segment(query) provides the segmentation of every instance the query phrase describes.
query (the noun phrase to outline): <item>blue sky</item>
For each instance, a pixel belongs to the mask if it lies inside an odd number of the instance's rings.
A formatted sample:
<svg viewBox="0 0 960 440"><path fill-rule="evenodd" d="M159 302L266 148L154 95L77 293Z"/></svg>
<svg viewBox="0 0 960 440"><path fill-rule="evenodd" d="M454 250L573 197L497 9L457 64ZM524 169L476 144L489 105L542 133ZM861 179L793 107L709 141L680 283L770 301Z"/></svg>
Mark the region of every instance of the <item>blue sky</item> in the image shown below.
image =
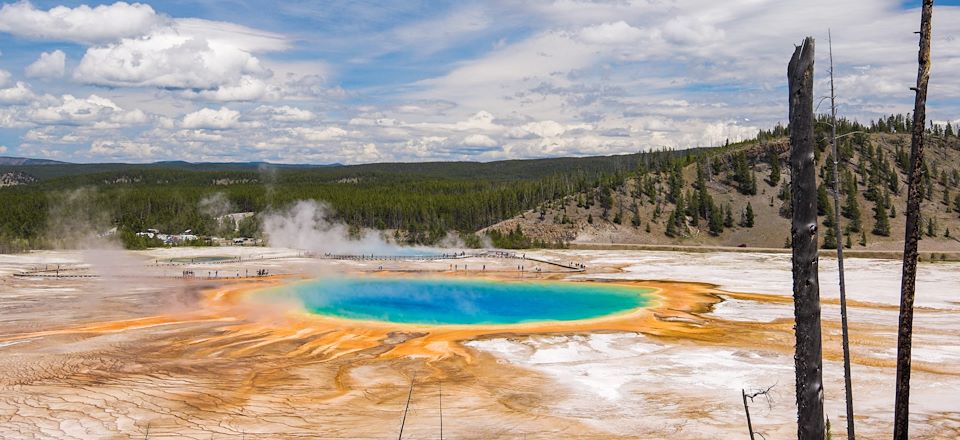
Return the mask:
<svg viewBox="0 0 960 440"><path fill-rule="evenodd" d="M715 144L750 136L785 119L785 66L794 45L809 33L818 39L818 93L825 93L826 29L832 27L842 114L863 120L911 109L916 53L917 2L890 0L738 0L632 1L534 0L523 2L491 1L258 1L109 3L65 1L3 2L0 15L0 154L78 161L237 160L356 163L377 161L474 160L624 153L665 146L680 148ZM929 116L943 122L960 119L960 42L960 0L939 0L934 11L934 63Z"/></svg>

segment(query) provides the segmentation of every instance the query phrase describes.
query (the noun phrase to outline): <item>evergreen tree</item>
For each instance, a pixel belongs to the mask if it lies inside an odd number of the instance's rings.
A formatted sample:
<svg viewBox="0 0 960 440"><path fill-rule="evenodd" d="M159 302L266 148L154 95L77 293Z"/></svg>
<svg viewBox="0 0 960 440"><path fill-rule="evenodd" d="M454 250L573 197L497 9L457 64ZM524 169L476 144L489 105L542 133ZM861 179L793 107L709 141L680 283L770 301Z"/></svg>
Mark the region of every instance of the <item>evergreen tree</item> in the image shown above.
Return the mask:
<svg viewBox="0 0 960 440"><path fill-rule="evenodd" d="M779 211L780 215L785 218L792 218L792 195L790 187L788 182L785 182L782 186L778 196L783 202Z"/></svg>
<svg viewBox="0 0 960 440"><path fill-rule="evenodd" d="M771 167L768 184L774 187L778 186L781 178L781 174L780 161L779 155L775 152L772 148L769 152L769 156L768 158Z"/></svg>
<svg viewBox="0 0 960 440"><path fill-rule="evenodd" d="M609 186L604 185L600 191L600 204L602 209L604 213L603 217L606 218L606 213L612 208L613 204L612 191Z"/></svg>
<svg viewBox="0 0 960 440"><path fill-rule="evenodd" d="M873 234L886 237L886 236L890 236L890 227L889 218L884 204L881 198L876 204L874 208L875 215L874 216L875 224L873 230Z"/></svg>
<svg viewBox="0 0 960 440"><path fill-rule="evenodd" d="M669 188L668 197L668 201L675 203L682 197L682 191L685 184L682 174L682 169L679 163L679 161L670 171L668 178L668 184Z"/></svg>
<svg viewBox="0 0 960 440"><path fill-rule="evenodd" d="M829 216L832 212L830 198L825 185L819 185L817 197L818 203L817 210L818 208L818 216Z"/></svg>
<svg viewBox="0 0 960 440"><path fill-rule="evenodd" d="M699 215L702 219L706 220L707 218L709 208L712 203L712 199L707 190L705 179L705 173L702 165L698 162L697 169L697 179L695 185L698 211L697 215Z"/></svg>
<svg viewBox="0 0 960 440"><path fill-rule="evenodd" d="M849 231L847 231L845 235L845 245L844 243L845 248L849 249L852 248L852 243L851 236Z"/></svg>
<svg viewBox="0 0 960 440"><path fill-rule="evenodd" d="M848 227L852 232L858 232L861 230L862 226L861 214L858 201L856 195L856 191L848 191L843 212L844 216L850 220Z"/></svg>
<svg viewBox="0 0 960 440"><path fill-rule="evenodd" d="M890 218L896 218L897 214L896 207L896 205L891 205L890 216Z"/></svg>
<svg viewBox="0 0 960 440"><path fill-rule="evenodd" d="M646 223L645 231L646 233L650 233L651 231L651 226L649 222Z"/></svg>
<svg viewBox="0 0 960 440"><path fill-rule="evenodd" d="M678 219L682 219L685 218L686 208L684 197L682 191L677 197L675 202L676 204L675 210L676 209L678 215Z"/></svg>
<svg viewBox="0 0 960 440"><path fill-rule="evenodd" d="M836 234L835 236L834 228L827 227L824 236L824 242L822 246L823 249L836 249L838 244Z"/></svg>
<svg viewBox="0 0 960 440"><path fill-rule="evenodd" d="M588 214L587 223L589 224L593 224L594 222L594 220L591 213Z"/></svg>
<svg viewBox="0 0 960 440"><path fill-rule="evenodd" d="M631 222L632 226L637 227L639 227L641 223L641 219L639 213L639 209L636 203L635 202L632 208L632 215Z"/></svg>
<svg viewBox="0 0 960 440"><path fill-rule="evenodd" d="M899 194L900 189L899 180L899 176L897 172L892 170L888 170L887 179L887 187L891 192L895 194Z"/></svg>
<svg viewBox="0 0 960 440"><path fill-rule="evenodd" d="M709 233L714 236L719 236L723 231L723 217L721 213L721 209L713 209L710 215L709 221L708 223Z"/></svg>
<svg viewBox="0 0 960 440"><path fill-rule="evenodd" d="M691 217L691 223L694 227L699 225L700 211L701 210L700 206L702 201L699 194L694 193L690 193L688 190L687 200L689 201L686 208L687 215Z"/></svg>
<svg viewBox="0 0 960 440"><path fill-rule="evenodd" d="M867 238L865 234L865 231L861 231L859 244L862 246L866 246L867 244Z"/></svg>
<svg viewBox="0 0 960 440"><path fill-rule="evenodd" d="M935 237L937 234L937 226L935 218L931 217L927 219L927 236L931 237Z"/></svg>
<svg viewBox="0 0 960 440"><path fill-rule="evenodd" d="M665 235L672 238L677 236L677 220L678 214L675 209L668 218L666 226Z"/></svg>
<svg viewBox="0 0 960 440"><path fill-rule="evenodd" d="M726 206L726 210L724 220L724 227L728 228L733 227L734 221L732 213L732 210L729 204L727 205Z"/></svg>
<svg viewBox="0 0 960 440"><path fill-rule="evenodd" d="M745 220L744 218L743 226L750 228L754 227L755 217L754 212L752 206L748 200L748 202L745 211Z"/></svg>
<svg viewBox="0 0 960 440"><path fill-rule="evenodd" d="M867 190L864 195L865 199L872 202L876 202L882 196L879 187L875 183L871 182L868 185Z"/></svg>
<svg viewBox="0 0 960 440"><path fill-rule="evenodd" d="M832 156L828 156L826 159L822 175L822 179L829 188L833 189L833 172L836 167Z"/></svg>
<svg viewBox="0 0 960 440"><path fill-rule="evenodd" d="M745 195L754 195L757 193L756 180L755 174L753 172L747 161L745 153L741 151L735 156L734 163L734 180L738 185L739 192Z"/></svg>

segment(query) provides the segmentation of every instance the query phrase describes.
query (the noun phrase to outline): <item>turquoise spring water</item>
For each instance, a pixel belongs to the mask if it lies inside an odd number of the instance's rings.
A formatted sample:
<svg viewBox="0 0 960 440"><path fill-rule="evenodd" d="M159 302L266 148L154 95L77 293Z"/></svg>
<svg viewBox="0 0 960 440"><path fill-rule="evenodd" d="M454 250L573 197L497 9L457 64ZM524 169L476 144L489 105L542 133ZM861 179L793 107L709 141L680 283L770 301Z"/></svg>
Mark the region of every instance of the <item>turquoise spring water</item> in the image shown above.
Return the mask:
<svg viewBox="0 0 960 440"><path fill-rule="evenodd" d="M594 283L550 282L508 282L471 279L349 278L330 278L290 286L279 293L300 301L308 312L341 318L435 325L450 324L512 324L543 321L568 321L599 317L642 307L646 304L651 289Z"/></svg>

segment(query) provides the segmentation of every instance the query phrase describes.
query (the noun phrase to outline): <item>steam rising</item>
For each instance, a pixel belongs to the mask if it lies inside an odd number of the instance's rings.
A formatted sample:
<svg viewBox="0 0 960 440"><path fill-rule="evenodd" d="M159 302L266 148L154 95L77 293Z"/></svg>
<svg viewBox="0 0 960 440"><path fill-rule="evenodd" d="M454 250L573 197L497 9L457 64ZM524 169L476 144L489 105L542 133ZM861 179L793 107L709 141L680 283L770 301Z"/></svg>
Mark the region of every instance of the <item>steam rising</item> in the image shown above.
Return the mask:
<svg viewBox="0 0 960 440"><path fill-rule="evenodd" d="M98 204L98 194L96 190L91 188L81 188L73 190L59 192L50 194L49 207L45 229L45 237L48 243L55 249L76 249L97 248L107 246L116 248L116 243L106 243L112 240L103 238L103 234L112 228L109 214L97 208Z"/></svg>
<svg viewBox="0 0 960 440"><path fill-rule="evenodd" d="M200 200L198 207L202 214L217 218L233 212L233 207L229 200L224 193L218 192L207 196Z"/></svg>
<svg viewBox="0 0 960 440"><path fill-rule="evenodd" d="M334 212L329 206L310 200L298 202L286 211L274 212L263 216L262 229L264 235L271 246L307 250L321 253L395 255L411 253L415 248L402 247L389 242L374 231L365 229L351 233L349 225L334 221ZM419 250L426 252L430 249L420 248Z"/></svg>
<svg viewBox="0 0 960 440"><path fill-rule="evenodd" d="M122 286L129 287L128 281L120 281L143 275L142 262L125 251L115 234L116 228L111 220L109 212L99 208L101 195L93 188L80 188L74 190L58 192L51 195L45 232L47 241L54 249L70 249L78 251L82 261L88 265L91 272L99 276L102 284L107 289L114 289Z"/></svg>

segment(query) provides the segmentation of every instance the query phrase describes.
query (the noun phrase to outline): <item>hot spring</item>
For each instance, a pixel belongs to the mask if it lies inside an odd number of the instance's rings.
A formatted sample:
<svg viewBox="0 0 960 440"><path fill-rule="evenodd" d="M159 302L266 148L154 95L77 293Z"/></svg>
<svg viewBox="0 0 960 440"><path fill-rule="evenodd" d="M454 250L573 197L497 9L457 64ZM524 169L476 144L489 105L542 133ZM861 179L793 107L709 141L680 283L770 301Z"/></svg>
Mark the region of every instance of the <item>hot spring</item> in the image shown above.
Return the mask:
<svg viewBox="0 0 960 440"><path fill-rule="evenodd" d="M645 306L652 290L622 285L582 282L518 282L475 279L351 278L331 278L290 285L270 293L299 301L306 311L315 314L349 319L432 325L511 324L550 321L569 321L601 317L628 311Z"/></svg>

